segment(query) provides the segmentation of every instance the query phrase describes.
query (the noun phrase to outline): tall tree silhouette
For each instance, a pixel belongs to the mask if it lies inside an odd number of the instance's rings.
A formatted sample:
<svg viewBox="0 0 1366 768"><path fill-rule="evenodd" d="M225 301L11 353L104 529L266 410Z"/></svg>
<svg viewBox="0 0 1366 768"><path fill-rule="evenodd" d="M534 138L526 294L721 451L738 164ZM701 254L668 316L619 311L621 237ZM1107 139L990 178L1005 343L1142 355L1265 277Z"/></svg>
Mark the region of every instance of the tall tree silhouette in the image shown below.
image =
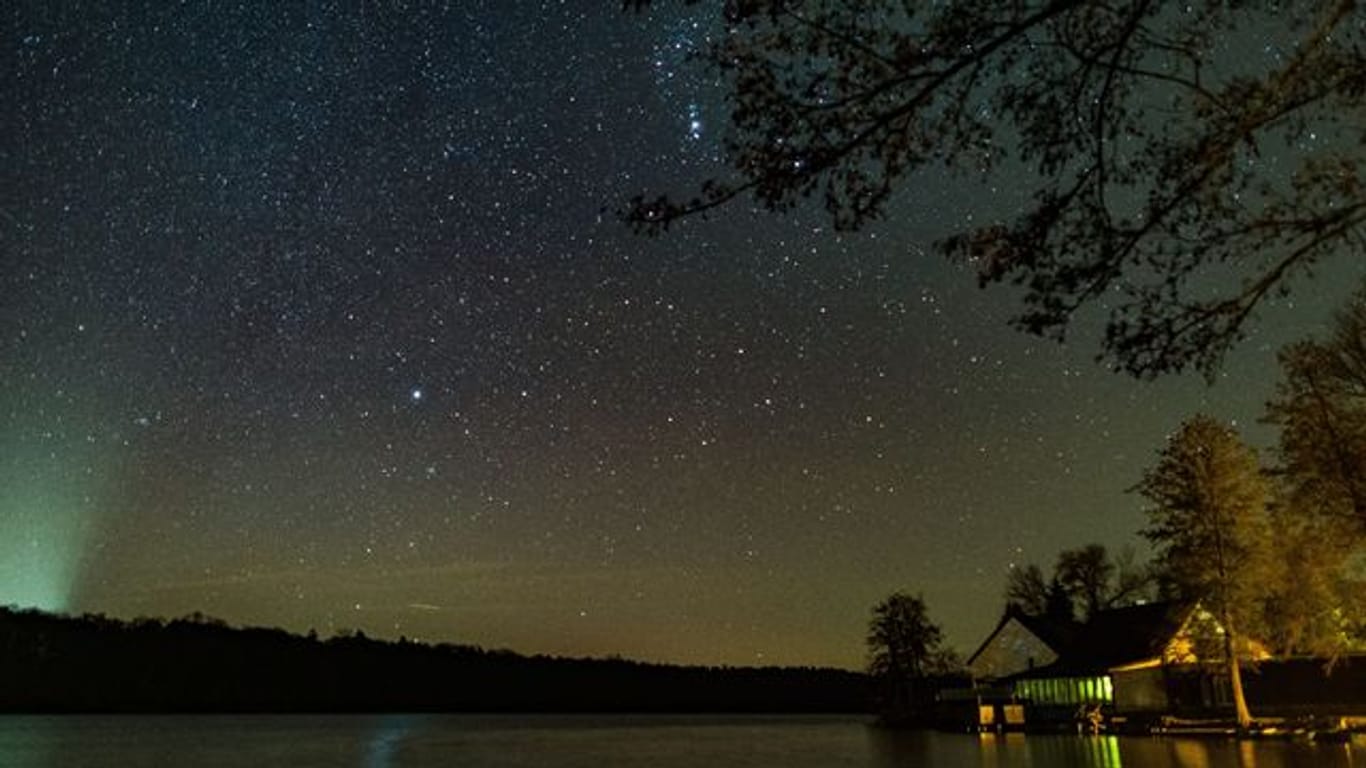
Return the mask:
<svg viewBox="0 0 1366 768"><path fill-rule="evenodd" d="M948 653L942 648L943 636L941 628L929 618L923 597L894 593L874 607L867 639L869 654L869 672L883 693L881 705L884 716L893 719L914 718L917 714L927 677L945 672L950 663Z"/></svg>
<svg viewBox="0 0 1366 768"><path fill-rule="evenodd" d="M942 163L976 176L1010 173L1006 183L1035 185L1032 202L1011 219L971 225L940 243L942 252L976 265L981 282L1023 285L1024 306L1014 322L1028 332L1060 337L1078 310L1094 303L1107 313L1103 350L1118 367L1146 377L1195 365L1210 374L1259 306L1329 258L1360 259L1366 248L1366 209L1360 131L1366 116L1366 33L1353 0L1289 0L1272 7L1254 3L1059 0L905 3L894 0L731 0L723 5L727 28L705 57L728 84L732 122L725 142L731 173L703 182L695 195L644 193L631 200L623 215L641 231L659 232L677 220L748 196L772 211L784 211L808 196L821 199L836 228L852 229L891 212L894 192L918 170ZM1261 55L1268 29L1278 35L1275 55ZM650 0L625 0L625 7L646 7Z"/></svg>

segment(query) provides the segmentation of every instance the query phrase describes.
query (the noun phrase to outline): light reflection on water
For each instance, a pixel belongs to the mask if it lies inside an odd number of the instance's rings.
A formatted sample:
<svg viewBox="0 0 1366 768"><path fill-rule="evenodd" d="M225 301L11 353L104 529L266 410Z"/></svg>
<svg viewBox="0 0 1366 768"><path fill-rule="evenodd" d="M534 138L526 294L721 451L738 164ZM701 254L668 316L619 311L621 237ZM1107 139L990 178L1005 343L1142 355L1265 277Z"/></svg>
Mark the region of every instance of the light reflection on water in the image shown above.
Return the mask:
<svg viewBox="0 0 1366 768"><path fill-rule="evenodd" d="M7 768L127 768L187 765L205 768L360 766L367 768L426 768L433 766L540 768L731 766L758 768L1162 768L1176 766L1199 768L1341 768L1366 766L1366 738L1349 745L1318 745L1296 742L1239 742L1231 740L1096 736L975 735L883 731L846 717L634 716L263 715L259 716L0 716L0 766Z"/></svg>
<svg viewBox="0 0 1366 768"><path fill-rule="evenodd" d="M998 751L986 746L989 742L1003 739L989 735L982 737L984 758L989 754L997 755L1001 765L1016 765L1018 754L1028 754L1033 765L1065 765L1086 766L1090 768L1122 768L1123 764L1119 737L1106 735L1096 736L1088 735L1043 737L1037 736L1028 737L1022 734L1008 734L1003 737L1004 747Z"/></svg>
<svg viewBox="0 0 1366 768"><path fill-rule="evenodd" d="M370 738L367 747L366 768L394 768L394 754L401 741L414 724L416 717L407 715L388 715L381 718Z"/></svg>

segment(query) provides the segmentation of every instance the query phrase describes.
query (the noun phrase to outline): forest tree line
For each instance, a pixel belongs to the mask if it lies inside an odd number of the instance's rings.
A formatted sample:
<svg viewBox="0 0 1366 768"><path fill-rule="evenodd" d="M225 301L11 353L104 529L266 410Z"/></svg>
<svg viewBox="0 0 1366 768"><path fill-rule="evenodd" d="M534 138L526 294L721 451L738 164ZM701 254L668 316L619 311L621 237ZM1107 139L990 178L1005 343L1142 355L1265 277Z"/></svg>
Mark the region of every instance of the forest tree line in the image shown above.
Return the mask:
<svg viewBox="0 0 1366 768"><path fill-rule="evenodd" d="M763 712L864 712L868 704L866 675L835 669L672 666L615 659L566 659L460 645L377 640L355 631L324 639L265 628L237 628L197 614L168 621L146 618L126 622L95 615L68 617L32 610L0 609L0 712Z"/></svg>

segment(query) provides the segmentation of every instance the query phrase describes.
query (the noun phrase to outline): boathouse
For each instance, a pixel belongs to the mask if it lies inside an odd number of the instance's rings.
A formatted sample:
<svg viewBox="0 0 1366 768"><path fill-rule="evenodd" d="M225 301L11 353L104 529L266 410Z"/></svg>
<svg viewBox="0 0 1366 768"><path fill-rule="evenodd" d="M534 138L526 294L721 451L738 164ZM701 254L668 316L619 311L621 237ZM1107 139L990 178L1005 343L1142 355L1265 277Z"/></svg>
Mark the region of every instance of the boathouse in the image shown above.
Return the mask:
<svg viewBox="0 0 1366 768"><path fill-rule="evenodd" d="M1085 623L1031 616L1011 607L967 662L978 690L1009 691L1010 698L1025 705L1026 717L1032 722L1073 720L1082 709L1100 707L1112 715L1144 717L1172 712L1217 709L1228 705L1228 687L1220 666L1202 663L1221 660L1223 629L1215 617L1196 602L1158 602L1100 611ZM1248 658L1266 658L1265 650L1251 642L1242 651Z"/></svg>

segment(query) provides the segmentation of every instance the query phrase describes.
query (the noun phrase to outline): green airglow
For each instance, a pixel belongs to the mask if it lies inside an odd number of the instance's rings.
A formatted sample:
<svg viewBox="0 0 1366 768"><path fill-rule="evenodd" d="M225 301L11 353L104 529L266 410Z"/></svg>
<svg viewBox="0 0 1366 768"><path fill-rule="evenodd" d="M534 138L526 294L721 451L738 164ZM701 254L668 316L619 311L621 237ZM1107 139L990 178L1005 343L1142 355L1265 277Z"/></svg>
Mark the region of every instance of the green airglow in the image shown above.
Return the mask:
<svg viewBox="0 0 1366 768"><path fill-rule="evenodd" d="M94 526L100 498L100 447L85 437L73 439L66 433L42 432L30 429L15 429L0 436L0 604L62 612L69 610L74 589L80 576L80 562Z"/></svg>

